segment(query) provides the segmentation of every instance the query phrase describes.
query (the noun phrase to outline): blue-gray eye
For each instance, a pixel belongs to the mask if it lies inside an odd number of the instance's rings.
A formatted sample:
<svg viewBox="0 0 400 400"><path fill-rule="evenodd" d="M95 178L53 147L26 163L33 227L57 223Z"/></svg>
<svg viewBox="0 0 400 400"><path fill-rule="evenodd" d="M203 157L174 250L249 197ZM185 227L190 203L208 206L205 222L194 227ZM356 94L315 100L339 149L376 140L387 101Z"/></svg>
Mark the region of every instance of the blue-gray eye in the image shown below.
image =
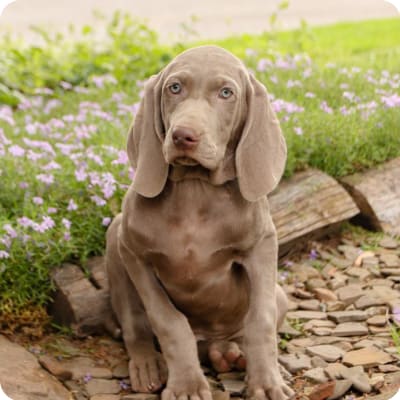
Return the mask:
<svg viewBox="0 0 400 400"><path fill-rule="evenodd" d="M179 94L181 92L182 88L180 84L178 83L173 83L173 84L169 86L169 91L170 89L171 93L175 94Z"/></svg>
<svg viewBox="0 0 400 400"><path fill-rule="evenodd" d="M229 88L227 87L225 87L221 89L219 93L219 97L223 99L227 99L231 97L233 95L233 91Z"/></svg>

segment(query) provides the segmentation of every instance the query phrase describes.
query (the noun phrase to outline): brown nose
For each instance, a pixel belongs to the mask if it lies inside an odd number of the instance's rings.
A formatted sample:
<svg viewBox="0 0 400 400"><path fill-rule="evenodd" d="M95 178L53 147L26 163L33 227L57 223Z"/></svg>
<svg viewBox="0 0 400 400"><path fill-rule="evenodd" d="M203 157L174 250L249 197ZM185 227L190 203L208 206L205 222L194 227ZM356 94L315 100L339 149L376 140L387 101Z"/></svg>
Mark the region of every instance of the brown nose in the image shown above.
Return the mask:
<svg viewBox="0 0 400 400"><path fill-rule="evenodd" d="M183 150L190 150L196 147L198 142L198 138L194 130L184 127L176 127L173 132L172 135L172 139L176 147Z"/></svg>

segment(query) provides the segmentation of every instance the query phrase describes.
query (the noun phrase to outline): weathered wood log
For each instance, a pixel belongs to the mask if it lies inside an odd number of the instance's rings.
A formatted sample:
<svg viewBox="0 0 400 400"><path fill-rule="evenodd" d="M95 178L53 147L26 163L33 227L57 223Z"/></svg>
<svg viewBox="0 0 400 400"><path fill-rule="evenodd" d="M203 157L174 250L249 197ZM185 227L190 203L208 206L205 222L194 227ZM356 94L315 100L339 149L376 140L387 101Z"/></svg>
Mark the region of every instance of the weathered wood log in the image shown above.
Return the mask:
<svg viewBox="0 0 400 400"><path fill-rule="evenodd" d="M278 187L269 197L271 212L273 220L277 229L279 245L279 255L283 256L295 251L307 241L317 239L336 230L342 222L358 214L359 210L350 196L336 180L320 171L314 169L295 174L292 178L282 181Z"/></svg>
<svg viewBox="0 0 400 400"><path fill-rule="evenodd" d="M355 221L379 231L383 231L390 234L400 235L400 158L396 158L376 168L367 171L363 173L358 173L342 178L341 182L351 195L360 209L361 213Z"/></svg>
<svg viewBox="0 0 400 400"><path fill-rule="evenodd" d="M113 317L110 301L107 281L104 268L103 257L97 257L88 262L88 269L93 272L88 278L79 266L72 264L64 264L53 271L52 277L56 290L50 310L56 323L70 327L75 335L82 337L97 333L97 334L107 332L116 337L120 336L120 331Z"/></svg>

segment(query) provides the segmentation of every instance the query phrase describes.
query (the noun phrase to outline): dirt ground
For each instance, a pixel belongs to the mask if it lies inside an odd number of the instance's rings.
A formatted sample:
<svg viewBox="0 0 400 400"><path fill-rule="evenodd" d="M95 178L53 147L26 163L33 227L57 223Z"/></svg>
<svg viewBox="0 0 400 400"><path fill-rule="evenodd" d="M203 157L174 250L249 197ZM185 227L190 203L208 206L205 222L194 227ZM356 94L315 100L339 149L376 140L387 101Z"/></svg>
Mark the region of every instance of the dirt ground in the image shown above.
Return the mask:
<svg viewBox="0 0 400 400"><path fill-rule="evenodd" d="M297 400L322 400L326 399L359 400L389 400L400 387L400 352L393 329L400 333L400 239L382 235L371 235L365 231L352 229L322 241L310 242L307 249L282 261L279 275L281 284L288 295L290 304L285 324L280 330L279 342L281 371L284 378L295 391ZM158 400L158 395L131 394L126 353L121 341L116 341L106 336L97 336L79 339L60 333L51 332L38 339L33 339L23 335L14 335L11 340L20 344L37 357L42 367L58 378L77 400L91 399L122 400ZM244 372L240 371L219 374L205 366L205 372L213 391L214 399L244 398L245 393Z"/></svg>

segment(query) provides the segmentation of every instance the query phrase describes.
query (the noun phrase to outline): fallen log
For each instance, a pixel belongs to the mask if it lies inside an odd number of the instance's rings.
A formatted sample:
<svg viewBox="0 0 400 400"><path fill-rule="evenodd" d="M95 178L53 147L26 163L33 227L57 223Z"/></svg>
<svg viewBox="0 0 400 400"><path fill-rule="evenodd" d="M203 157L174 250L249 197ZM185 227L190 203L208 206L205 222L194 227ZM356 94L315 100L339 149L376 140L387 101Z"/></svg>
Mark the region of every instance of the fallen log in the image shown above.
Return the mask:
<svg viewBox="0 0 400 400"><path fill-rule="evenodd" d="M354 220L363 225L376 230L385 232L394 235L400 235L400 158L396 158L378 167L362 173L358 173L342 178L340 181L353 198L362 213Z"/></svg>
<svg viewBox="0 0 400 400"><path fill-rule="evenodd" d="M108 332L115 337L120 336L120 331L113 317L110 301L108 286L104 281L106 280L103 257L97 257L90 262L87 268L95 270L98 280L101 275L103 276L103 288L99 283L95 287L96 277L93 275L87 276L78 265L70 264L65 264L55 269L52 273L52 279L56 289L50 309L50 311L56 323L62 325L70 327L75 335L79 337Z"/></svg>
<svg viewBox="0 0 400 400"><path fill-rule="evenodd" d="M281 182L277 189L270 195L269 199L272 217L277 229L279 245L279 255L283 256L295 251L304 245L306 241L317 239L338 229L341 223L359 213L359 209L346 191L335 179L318 170L311 169L297 174L290 178Z"/></svg>

